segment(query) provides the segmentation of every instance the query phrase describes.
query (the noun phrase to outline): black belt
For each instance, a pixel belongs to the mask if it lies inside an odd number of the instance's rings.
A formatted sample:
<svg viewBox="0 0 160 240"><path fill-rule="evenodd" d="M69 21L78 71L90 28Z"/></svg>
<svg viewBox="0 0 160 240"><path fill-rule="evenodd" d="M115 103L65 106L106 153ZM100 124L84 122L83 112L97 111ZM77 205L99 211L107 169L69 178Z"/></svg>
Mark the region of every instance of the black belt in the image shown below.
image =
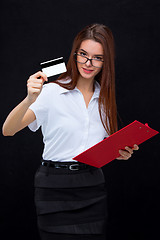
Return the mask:
<svg viewBox="0 0 160 240"><path fill-rule="evenodd" d="M70 170L79 170L88 168L92 168L93 167L82 163L66 162L67 163L63 162L56 162L44 160L44 162L43 160L41 164L43 165L42 166L52 167L58 169L58 168L62 168Z"/></svg>

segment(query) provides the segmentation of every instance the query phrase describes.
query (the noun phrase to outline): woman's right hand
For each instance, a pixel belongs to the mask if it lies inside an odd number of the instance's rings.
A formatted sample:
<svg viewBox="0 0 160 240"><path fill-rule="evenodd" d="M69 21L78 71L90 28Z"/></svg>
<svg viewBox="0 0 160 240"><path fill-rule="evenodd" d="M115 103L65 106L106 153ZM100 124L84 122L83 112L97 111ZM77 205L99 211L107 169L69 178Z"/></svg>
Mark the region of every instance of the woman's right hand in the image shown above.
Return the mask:
<svg viewBox="0 0 160 240"><path fill-rule="evenodd" d="M48 81L47 76L42 72L40 71L30 76L27 82L27 85L28 93L27 97L30 103L36 102L35 101L40 93L42 89L44 81Z"/></svg>

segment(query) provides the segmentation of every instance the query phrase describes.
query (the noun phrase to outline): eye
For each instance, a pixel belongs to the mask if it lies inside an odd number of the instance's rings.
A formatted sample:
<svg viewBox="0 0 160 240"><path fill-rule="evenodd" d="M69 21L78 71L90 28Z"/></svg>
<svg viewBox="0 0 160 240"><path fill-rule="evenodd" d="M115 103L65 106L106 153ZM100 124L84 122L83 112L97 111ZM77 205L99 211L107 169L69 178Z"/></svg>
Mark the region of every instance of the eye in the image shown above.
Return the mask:
<svg viewBox="0 0 160 240"><path fill-rule="evenodd" d="M81 51L79 54L82 56L86 56L86 53L85 53Z"/></svg>
<svg viewBox="0 0 160 240"><path fill-rule="evenodd" d="M103 61L103 58L99 56L95 56L94 59L99 61Z"/></svg>

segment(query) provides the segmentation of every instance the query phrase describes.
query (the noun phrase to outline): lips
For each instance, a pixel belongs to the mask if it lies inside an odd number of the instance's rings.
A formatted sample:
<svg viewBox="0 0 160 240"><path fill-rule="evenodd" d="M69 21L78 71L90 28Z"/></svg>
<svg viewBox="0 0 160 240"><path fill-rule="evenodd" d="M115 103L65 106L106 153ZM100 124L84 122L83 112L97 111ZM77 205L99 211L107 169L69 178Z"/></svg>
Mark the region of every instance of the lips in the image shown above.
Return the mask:
<svg viewBox="0 0 160 240"><path fill-rule="evenodd" d="M85 73L88 74L92 73L94 70L86 69L87 68L82 68Z"/></svg>

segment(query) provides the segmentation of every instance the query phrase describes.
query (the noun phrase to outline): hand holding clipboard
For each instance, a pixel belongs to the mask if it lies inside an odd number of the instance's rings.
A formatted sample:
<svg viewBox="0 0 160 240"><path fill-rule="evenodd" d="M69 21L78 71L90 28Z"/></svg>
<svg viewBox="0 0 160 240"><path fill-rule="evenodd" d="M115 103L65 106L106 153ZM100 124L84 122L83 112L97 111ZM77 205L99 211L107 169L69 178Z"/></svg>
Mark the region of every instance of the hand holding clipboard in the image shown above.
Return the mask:
<svg viewBox="0 0 160 240"><path fill-rule="evenodd" d="M82 153L74 157L73 159L86 164L99 168L105 165L118 157L119 157L119 149L123 149L127 146L132 148L134 144L138 145L159 133L159 132L149 127L148 124L143 124L135 120L135 121L118 131L113 134L107 138L88 149Z"/></svg>

